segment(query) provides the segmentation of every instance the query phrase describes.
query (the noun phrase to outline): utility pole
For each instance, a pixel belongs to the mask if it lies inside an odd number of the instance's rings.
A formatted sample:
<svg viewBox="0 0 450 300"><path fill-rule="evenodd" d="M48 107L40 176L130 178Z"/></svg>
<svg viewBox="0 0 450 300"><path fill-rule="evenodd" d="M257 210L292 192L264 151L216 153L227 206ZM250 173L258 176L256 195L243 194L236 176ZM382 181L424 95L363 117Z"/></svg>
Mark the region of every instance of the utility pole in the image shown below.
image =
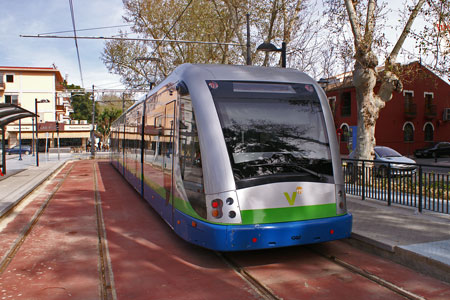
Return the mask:
<svg viewBox="0 0 450 300"><path fill-rule="evenodd" d="M92 99L93 103L92 112L92 122L91 141L91 157L94 158L95 156L95 137L94 133L95 127L95 104L94 89L94 85L92 85Z"/></svg>

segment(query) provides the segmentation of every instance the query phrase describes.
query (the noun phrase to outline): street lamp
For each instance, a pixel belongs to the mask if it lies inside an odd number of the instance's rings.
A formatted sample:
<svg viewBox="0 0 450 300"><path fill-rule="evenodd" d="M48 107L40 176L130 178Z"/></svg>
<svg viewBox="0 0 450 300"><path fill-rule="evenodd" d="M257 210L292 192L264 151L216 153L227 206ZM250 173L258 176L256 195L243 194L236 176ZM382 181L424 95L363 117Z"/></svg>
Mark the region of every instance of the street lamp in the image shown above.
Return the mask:
<svg viewBox="0 0 450 300"><path fill-rule="evenodd" d="M325 89L328 85L329 84L329 80L324 78L320 78L319 81L316 82L322 87L322 89L326 90Z"/></svg>
<svg viewBox="0 0 450 300"><path fill-rule="evenodd" d="M265 42L257 47L256 51L273 52L281 52L281 54L282 68L286 68L286 43L284 42L282 42L282 46L281 48L277 48L276 46L269 42Z"/></svg>
<svg viewBox="0 0 450 300"><path fill-rule="evenodd" d="M35 145L32 146L35 147L36 155L36 166L39 166L39 151L38 147L39 147L38 128L38 118L37 120L38 114L37 115L38 109L38 103L50 103L50 100L46 99L42 99L38 101L36 97L35 100L35 119L36 131L35 129L36 136Z"/></svg>

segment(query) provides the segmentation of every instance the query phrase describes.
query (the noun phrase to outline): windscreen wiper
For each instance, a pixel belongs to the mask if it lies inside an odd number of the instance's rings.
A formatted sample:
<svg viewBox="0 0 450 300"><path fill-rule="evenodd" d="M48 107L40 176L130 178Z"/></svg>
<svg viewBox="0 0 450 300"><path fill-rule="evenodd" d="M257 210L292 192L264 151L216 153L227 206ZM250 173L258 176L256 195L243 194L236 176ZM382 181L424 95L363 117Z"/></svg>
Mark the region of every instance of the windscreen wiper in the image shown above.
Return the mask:
<svg viewBox="0 0 450 300"><path fill-rule="evenodd" d="M300 169L303 171L308 173L320 179L324 178L323 177L322 174L319 173L309 169L297 164L289 164Z"/></svg>
<svg viewBox="0 0 450 300"><path fill-rule="evenodd" d="M278 167L287 166L296 168L300 169L305 172L318 178L321 179L323 178L322 174L321 174L309 169L298 164L290 163L267 163L263 164L253 164L249 166L256 167Z"/></svg>

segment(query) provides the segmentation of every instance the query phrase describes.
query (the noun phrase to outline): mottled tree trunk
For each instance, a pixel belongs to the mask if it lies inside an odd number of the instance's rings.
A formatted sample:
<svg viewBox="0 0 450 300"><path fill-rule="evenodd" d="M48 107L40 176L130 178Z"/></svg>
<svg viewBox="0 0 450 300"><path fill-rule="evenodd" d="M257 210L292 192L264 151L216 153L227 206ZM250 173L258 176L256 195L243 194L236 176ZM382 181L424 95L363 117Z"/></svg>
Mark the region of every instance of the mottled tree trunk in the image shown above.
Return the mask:
<svg viewBox="0 0 450 300"><path fill-rule="evenodd" d="M355 66L353 77L353 82L355 87L356 93L358 124L356 156L361 159L373 159L374 155L373 149L376 144L375 135L375 128L377 119L378 119L380 110L385 107L386 103L391 100L393 91L400 92L402 89L402 84L398 77L391 72L384 70L381 79L382 83L380 88L378 94L374 94L374 88L379 77L373 64L368 64L373 67L363 67L358 61Z"/></svg>
<svg viewBox="0 0 450 300"><path fill-rule="evenodd" d="M364 32L361 31L360 20L356 11L356 6L359 1L345 0L345 5L354 37L355 53L355 67L353 75L353 82L356 92L358 123L357 142L355 159L374 159L374 146L376 145L375 134L375 127L380 111L392 97L393 91L401 92L403 87L401 82L397 76L393 71L396 67L396 58L410 30L413 23L425 0L419 0L412 11L410 16L401 34L390 55L386 59L382 73L378 74L376 67L378 64L378 60L372 50L372 46L374 38L375 22L376 0L368 0L366 23L364 28ZM382 81L378 94L375 94L374 89L378 80Z"/></svg>
<svg viewBox="0 0 450 300"><path fill-rule="evenodd" d="M375 145L375 125L378 118L379 109L374 104L374 96L373 89L376 83L376 78L375 71L370 68L365 68L358 63L354 71L353 80L356 92L357 110L357 126L358 124L357 138L356 157L367 159L371 159L373 156L373 148Z"/></svg>

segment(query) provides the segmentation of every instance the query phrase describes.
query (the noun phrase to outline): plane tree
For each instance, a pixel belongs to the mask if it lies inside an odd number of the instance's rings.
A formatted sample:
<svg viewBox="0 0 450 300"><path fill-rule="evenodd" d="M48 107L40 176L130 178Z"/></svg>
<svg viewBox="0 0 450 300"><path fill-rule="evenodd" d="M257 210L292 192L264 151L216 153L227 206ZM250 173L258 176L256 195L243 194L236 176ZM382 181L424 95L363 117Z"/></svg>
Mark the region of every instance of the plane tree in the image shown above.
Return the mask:
<svg viewBox="0 0 450 300"><path fill-rule="evenodd" d="M283 41L288 44L288 65L313 74L319 73L317 63L321 40L317 34L321 28L318 15L312 0L246 0L202 0L190 1L156 0L152 1L140 0L123 0L125 13L124 20L132 26L129 32L122 32L122 37L138 37L150 39L157 39L232 43L241 45L194 44L188 43L115 40L106 42L102 58L109 71L120 75L124 84L130 87L145 86L166 76L177 66L184 63L246 64L246 13L250 14L251 50L251 58L255 65L278 65L280 61L279 54L260 53L255 51L257 46L263 42L271 42L280 48ZM147 60L137 59L143 57Z"/></svg>
<svg viewBox="0 0 450 300"><path fill-rule="evenodd" d="M385 10L393 3L373 0L362 1L350 0L326 0L328 16L335 26L339 26L344 33L343 27L349 28L353 39L353 57L354 61L353 74L353 82L356 92L358 126L356 152L355 158L366 159L373 159L374 155L375 137L375 127L380 111L392 98L393 92L401 92L403 88L397 59L406 39L410 33L413 24L423 7L425 0L418 0L408 8L407 13L401 24L402 30L392 49L387 42L385 36ZM380 64L379 55L384 52L384 62ZM381 85L376 93L375 87L379 81ZM389 52L380 51L381 48L385 49L390 48ZM382 72L376 67L383 66Z"/></svg>

